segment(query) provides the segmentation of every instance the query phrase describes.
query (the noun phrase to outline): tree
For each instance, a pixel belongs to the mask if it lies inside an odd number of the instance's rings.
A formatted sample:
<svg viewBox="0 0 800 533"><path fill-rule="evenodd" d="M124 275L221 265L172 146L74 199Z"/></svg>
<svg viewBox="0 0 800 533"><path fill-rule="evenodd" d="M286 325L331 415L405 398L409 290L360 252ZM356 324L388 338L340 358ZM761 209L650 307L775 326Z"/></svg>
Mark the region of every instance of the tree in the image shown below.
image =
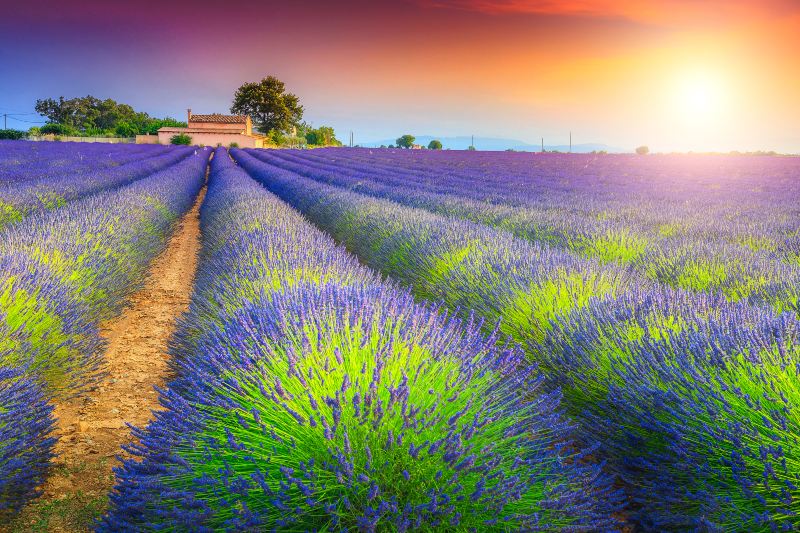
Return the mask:
<svg viewBox="0 0 800 533"><path fill-rule="evenodd" d="M116 135L123 137L135 137L138 133L138 129L133 125L125 121L121 121L116 124L115 131Z"/></svg>
<svg viewBox="0 0 800 533"><path fill-rule="evenodd" d="M396 139L396 145L400 148L410 148L414 145L415 139L414 135L406 134Z"/></svg>
<svg viewBox="0 0 800 533"><path fill-rule="evenodd" d="M428 145L428 149L435 150L441 150L443 146L441 142L438 140L432 140Z"/></svg>
<svg viewBox="0 0 800 533"><path fill-rule="evenodd" d="M328 126L321 126L315 129L310 127L306 127L304 136L306 140L307 144L317 146L341 146L342 143L337 139L333 128Z"/></svg>
<svg viewBox="0 0 800 533"><path fill-rule="evenodd" d="M649 149L647 146L643 145L636 148L636 154L641 155L646 155L649 153Z"/></svg>
<svg viewBox="0 0 800 533"><path fill-rule="evenodd" d="M163 119L154 119L152 118L143 125L139 127L139 134L157 134L158 130L163 127L178 127L180 128L187 127L187 123L183 121L179 121L171 117L167 117Z"/></svg>
<svg viewBox="0 0 800 533"><path fill-rule="evenodd" d="M117 102L112 99L102 100L91 95L68 99L61 96L57 100L50 98L37 100L35 110L40 114L48 118L49 122L57 127L67 128L76 135L80 134L97 136L102 135L117 135L130 136L147 133L154 134L160 127L167 126L186 127L186 122L179 122L172 118L160 119L154 118L143 112L137 112L129 105Z"/></svg>
<svg viewBox="0 0 800 533"><path fill-rule="evenodd" d="M469 151L474 151L476 150L475 146L471 145L468 148Z"/></svg>
<svg viewBox="0 0 800 533"><path fill-rule="evenodd" d="M134 122L137 114L132 107L126 104L121 104L111 99L102 100L90 95L84 97L66 99L62 96L57 100L51 99L37 100L35 110L40 114L47 117L51 122L73 127L82 130L91 129L96 130L113 130L120 121ZM140 115L149 118L145 113Z"/></svg>
<svg viewBox="0 0 800 533"><path fill-rule="evenodd" d="M66 120L65 98L61 96L58 101L51 98L37 100L35 106L35 111L39 114L46 117L51 123L64 124Z"/></svg>
<svg viewBox="0 0 800 533"><path fill-rule="evenodd" d="M230 111L237 114L250 115L260 132L266 134L271 132L286 133L294 126L298 125L302 118L304 109L299 103L298 97L294 94L285 92L285 84L273 76L269 76L258 82L249 82L244 84L237 89Z"/></svg>

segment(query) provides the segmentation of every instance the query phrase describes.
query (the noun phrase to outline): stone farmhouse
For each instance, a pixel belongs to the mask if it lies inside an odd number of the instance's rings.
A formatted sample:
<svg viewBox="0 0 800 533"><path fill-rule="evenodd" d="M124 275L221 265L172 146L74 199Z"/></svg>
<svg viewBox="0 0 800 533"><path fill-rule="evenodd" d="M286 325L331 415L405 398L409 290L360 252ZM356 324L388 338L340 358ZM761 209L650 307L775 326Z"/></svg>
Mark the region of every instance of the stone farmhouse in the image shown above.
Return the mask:
<svg viewBox="0 0 800 533"><path fill-rule="evenodd" d="M242 148L263 148L267 137L253 132L251 117L247 115L193 114L191 109L187 109L187 128L171 127L163 127L158 130L158 143L163 144L169 144L172 136L180 134L185 134L191 137L191 144L197 145L214 146L221 145L227 147L234 143Z"/></svg>

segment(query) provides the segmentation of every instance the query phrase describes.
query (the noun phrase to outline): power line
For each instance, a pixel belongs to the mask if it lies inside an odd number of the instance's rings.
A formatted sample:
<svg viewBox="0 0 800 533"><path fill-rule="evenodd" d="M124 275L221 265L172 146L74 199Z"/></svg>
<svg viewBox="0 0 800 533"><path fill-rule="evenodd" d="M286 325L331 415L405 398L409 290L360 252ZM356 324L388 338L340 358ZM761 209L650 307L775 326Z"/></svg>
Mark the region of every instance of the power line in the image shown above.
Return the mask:
<svg viewBox="0 0 800 533"><path fill-rule="evenodd" d="M0 111L2 111L6 114L11 115L32 115L37 114L39 113L33 112L22 112L10 111L6 108L0 108Z"/></svg>
<svg viewBox="0 0 800 533"><path fill-rule="evenodd" d="M33 121L22 119L16 118L10 114L4 114L4 116L16 121L21 122L35 124L43 124L47 122L42 120L38 121Z"/></svg>

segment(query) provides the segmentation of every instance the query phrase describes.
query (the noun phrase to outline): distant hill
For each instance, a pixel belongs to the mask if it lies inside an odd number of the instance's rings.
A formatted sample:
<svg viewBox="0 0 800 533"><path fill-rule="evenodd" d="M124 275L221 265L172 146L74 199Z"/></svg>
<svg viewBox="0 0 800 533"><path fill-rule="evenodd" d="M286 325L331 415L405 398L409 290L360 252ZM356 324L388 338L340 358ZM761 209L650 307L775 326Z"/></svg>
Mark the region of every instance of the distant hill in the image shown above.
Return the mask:
<svg viewBox="0 0 800 533"><path fill-rule="evenodd" d="M515 139L480 137L475 137L475 148L479 150L500 151L511 149L521 151L541 151L541 146ZM441 141L445 149L466 150L470 146L471 140L470 136L448 137L437 137L428 135L416 136L416 143L425 146L432 140L437 139ZM585 153L603 150L612 153L624 153L633 151L598 143L573 144L572 151L576 153ZM359 144L365 147L377 147L396 143L394 139L387 139ZM549 151L558 151L565 152L569 151L569 145L545 145L545 149Z"/></svg>

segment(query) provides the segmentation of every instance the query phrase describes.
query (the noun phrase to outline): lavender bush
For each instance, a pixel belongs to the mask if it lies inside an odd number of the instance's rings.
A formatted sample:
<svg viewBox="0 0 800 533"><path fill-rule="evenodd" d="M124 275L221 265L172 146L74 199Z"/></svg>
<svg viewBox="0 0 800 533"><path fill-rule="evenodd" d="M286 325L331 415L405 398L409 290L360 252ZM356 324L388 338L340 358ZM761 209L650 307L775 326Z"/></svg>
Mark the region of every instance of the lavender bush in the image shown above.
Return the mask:
<svg viewBox="0 0 800 533"><path fill-rule="evenodd" d="M600 440L595 456L606 461L608 472L620 475L630 505L624 514L639 528L647 530L752 530L797 528L797 430L794 413L797 391L797 319L779 311L797 311L796 269L762 249L747 254L724 237L702 244L697 233L691 239L684 234L634 260L621 271L609 263L580 260L574 254L519 243L504 232L367 196L306 177L268 159L292 157L270 152L257 158L244 151L233 151L236 158L256 178L300 210L368 263L423 294L439 294L451 308L470 308L491 321L503 318L503 329L524 343L528 356L541 365L547 390L563 389L566 410L577 420L576 433L583 444ZM604 288L585 283L595 279L614 280ZM652 282L672 279L667 285L690 291L673 290ZM525 194L503 201L525 203ZM571 280L587 291L572 291ZM637 270L646 275L642 279L630 274Z"/></svg>
<svg viewBox="0 0 800 533"><path fill-rule="evenodd" d="M504 332L525 343L532 338L540 339L554 318L583 305L593 296L618 292L647 282L612 264L604 264L516 238L509 234L484 225L432 214L424 210L408 208L386 200L373 198L323 184L259 161L242 150L233 150L234 157L258 180L344 244L369 265L412 288L419 296L445 302L453 309L474 310L490 323L500 322Z"/></svg>
<svg viewBox="0 0 800 533"><path fill-rule="evenodd" d="M47 403L45 394L36 383L27 379L17 370L10 367L0 366L0 520L18 510L31 499L38 495L38 488L42 483L47 473L55 440L49 436L54 424L51 406Z"/></svg>
<svg viewBox="0 0 800 533"><path fill-rule="evenodd" d="M669 292L632 295L597 301L561 320L548 334L546 342L533 348L551 371L543 374L564 392L566 404L579 421L586 438L600 440L599 456L608 457L608 466L625 481L633 505L629 516L646 530L795 530L800 524L800 507L797 503L800 462L798 410L800 406L798 375L800 355L800 322L790 314L777 316L763 309L721 302L719 298Z"/></svg>
<svg viewBox="0 0 800 533"><path fill-rule="evenodd" d="M142 444L130 447L136 456L117 471L118 485L100 531L153 530L169 527L206 531L222 529L360 530L463 529L611 529L617 525L612 515L620 500L589 455L569 445L570 427L558 413L558 393L540 390L540 379L518 349L482 332L481 321L452 318L438 308L416 304L409 294L383 282L232 165L224 150L217 150L203 217L204 252L199 273L202 288L196 293L175 347L177 377L161 398L165 408L148 428L136 432Z"/></svg>
<svg viewBox="0 0 800 533"><path fill-rule="evenodd" d="M570 251L576 254L627 265L658 283L677 288L722 294L730 300L772 305L777 310L798 311L800 270L792 244L800 231L796 215L800 193L795 176L800 169L796 158L765 157L665 156L638 158L634 156L432 152L408 154L384 150L320 150L309 151L247 151L268 164L325 183L441 214L491 225L527 240Z"/></svg>
<svg viewBox="0 0 800 533"><path fill-rule="evenodd" d="M6 228L0 236L0 317L5 317L0 329L6 328L7 334L0 339L0 348L8 351L1 363L25 367L33 373L31 378L41 380L50 392L61 396L78 394L96 377L99 365L100 342L96 324L118 313L128 296L140 284L149 262L162 248L173 223L189 208L201 185L208 153L186 158L182 163L116 191L104 192L73 203L57 211L35 213L23 224Z"/></svg>
<svg viewBox="0 0 800 533"><path fill-rule="evenodd" d="M139 285L151 259L162 249L174 223L191 205L202 184L209 152L188 156L176 165L118 190L102 192L74 202L56 211L41 211L31 214L24 224L10 225L0 232L0 514L15 511L36 495L52 455L53 439L49 436L53 423L49 402L83 393L98 378L101 368L101 342L98 329L99 323L119 312L129 294Z"/></svg>
<svg viewBox="0 0 800 533"><path fill-rule="evenodd" d="M58 143L42 143L35 145L35 153L43 157L29 161L21 157L13 159L14 150L8 150L12 153L3 152L9 145L0 143L0 228L19 221L37 211L59 208L72 201L101 191L122 186L166 168L186 158L193 151L188 148L166 151L159 147L145 151L140 148L114 151L108 154L107 149L70 147L68 152ZM8 174L3 177L4 163ZM27 156L34 150L28 148ZM9 161L15 161L15 165L11 166ZM31 147L31 143L22 144ZM71 159L60 159L67 156Z"/></svg>

